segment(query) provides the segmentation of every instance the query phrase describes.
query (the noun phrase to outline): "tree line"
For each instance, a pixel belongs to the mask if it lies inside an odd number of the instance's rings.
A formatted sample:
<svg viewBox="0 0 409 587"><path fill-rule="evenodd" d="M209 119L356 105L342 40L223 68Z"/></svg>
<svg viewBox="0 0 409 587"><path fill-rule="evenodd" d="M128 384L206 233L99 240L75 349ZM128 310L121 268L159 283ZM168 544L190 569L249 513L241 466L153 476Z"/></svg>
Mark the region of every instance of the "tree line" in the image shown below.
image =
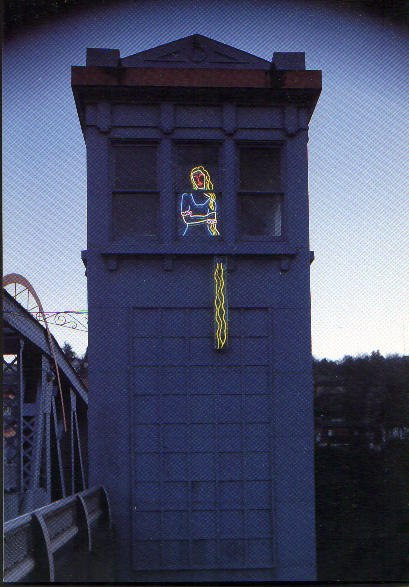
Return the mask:
<svg viewBox="0 0 409 587"><path fill-rule="evenodd" d="M65 342L62 350L66 358L83 381L86 382L88 377L88 346L83 356L78 356L73 349L71 345L67 342Z"/></svg>
<svg viewBox="0 0 409 587"><path fill-rule="evenodd" d="M340 361L321 360L313 359L314 387L314 398L315 414L329 417L338 418L352 425L383 426L385 430L403 430L409 427L409 357L396 355L384 357L378 351L368 355L361 355L356 357L346 356Z"/></svg>

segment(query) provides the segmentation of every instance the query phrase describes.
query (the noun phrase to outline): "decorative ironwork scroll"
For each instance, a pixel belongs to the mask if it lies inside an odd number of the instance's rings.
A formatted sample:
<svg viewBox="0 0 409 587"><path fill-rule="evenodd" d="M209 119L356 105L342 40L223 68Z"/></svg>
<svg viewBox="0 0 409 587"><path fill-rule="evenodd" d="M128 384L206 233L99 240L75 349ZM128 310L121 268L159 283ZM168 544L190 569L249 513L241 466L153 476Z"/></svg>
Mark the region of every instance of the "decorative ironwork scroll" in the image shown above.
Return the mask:
<svg viewBox="0 0 409 587"><path fill-rule="evenodd" d="M47 321L50 326L55 325L70 328L79 331L88 332L88 313L80 311L63 311L61 312L44 312L44 315ZM41 322L45 322L43 316L40 312L34 317Z"/></svg>
<svg viewBox="0 0 409 587"><path fill-rule="evenodd" d="M223 258L217 258L216 256L214 263L214 283L215 287L214 300L214 312L215 348L218 350L223 350L227 348L228 336L228 314L227 293L226 280L227 282L226 260Z"/></svg>
<svg viewBox="0 0 409 587"><path fill-rule="evenodd" d="M84 332L88 332L88 312L82 311L73 311L47 312L33 311L31 312L35 319L44 324L48 324L50 326L60 326ZM23 312L11 312L7 310L3 312L5 315L10 314L24 316Z"/></svg>

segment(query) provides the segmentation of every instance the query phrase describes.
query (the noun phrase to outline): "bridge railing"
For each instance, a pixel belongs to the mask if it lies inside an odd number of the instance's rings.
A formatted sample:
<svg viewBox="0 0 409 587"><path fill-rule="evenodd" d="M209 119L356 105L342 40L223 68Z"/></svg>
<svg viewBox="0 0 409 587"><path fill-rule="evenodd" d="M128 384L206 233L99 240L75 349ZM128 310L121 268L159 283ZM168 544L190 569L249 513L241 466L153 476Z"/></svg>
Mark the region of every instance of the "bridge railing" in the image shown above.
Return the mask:
<svg viewBox="0 0 409 587"><path fill-rule="evenodd" d="M103 486L97 486L71 496L6 522L4 529L4 582L17 582L26 581L45 582L83 580L89 575L89 553L97 553L103 543L100 537L110 535L112 524L108 496Z"/></svg>

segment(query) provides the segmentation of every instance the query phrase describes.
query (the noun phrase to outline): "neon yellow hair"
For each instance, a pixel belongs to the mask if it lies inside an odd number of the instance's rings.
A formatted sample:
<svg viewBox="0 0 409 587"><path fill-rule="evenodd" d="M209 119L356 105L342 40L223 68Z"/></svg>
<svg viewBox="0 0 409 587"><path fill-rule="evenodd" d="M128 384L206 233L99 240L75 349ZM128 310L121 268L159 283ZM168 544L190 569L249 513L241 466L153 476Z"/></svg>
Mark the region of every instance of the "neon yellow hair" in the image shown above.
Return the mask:
<svg viewBox="0 0 409 587"><path fill-rule="evenodd" d="M203 167L199 166L192 169L190 175L191 182L194 189L198 189L194 178L194 174L199 172L203 174L205 176L204 189L214 190L213 189L213 185L210 179L210 175L207 170Z"/></svg>

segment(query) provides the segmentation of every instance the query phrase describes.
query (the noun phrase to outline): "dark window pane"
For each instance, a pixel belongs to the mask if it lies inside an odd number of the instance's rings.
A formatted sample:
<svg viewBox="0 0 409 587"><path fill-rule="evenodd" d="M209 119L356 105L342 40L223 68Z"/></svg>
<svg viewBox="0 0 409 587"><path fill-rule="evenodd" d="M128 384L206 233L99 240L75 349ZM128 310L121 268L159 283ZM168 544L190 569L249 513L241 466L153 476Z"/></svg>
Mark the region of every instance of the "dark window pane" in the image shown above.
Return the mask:
<svg viewBox="0 0 409 587"><path fill-rule="evenodd" d="M156 147L152 146L125 146L115 148L115 189L120 190L157 190L156 156Z"/></svg>
<svg viewBox="0 0 409 587"><path fill-rule="evenodd" d="M115 238L153 236L157 236L157 227L159 196L156 194L147 194L139 193L137 194L115 194L113 200L114 230Z"/></svg>
<svg viewBox="0 0 409 587"><path fill-rule="evenodd" d="M258 148L242 147L240 150L240 190L251 191L280 191L280 151L276 148Z"/></svg>
<svg viewBox="0 0 409 587"><path fill-rule="evenodd" d="M281 197L270 195L241 195L239 198L239 211L241 234L251 236L281 236Z"/></svg>
<svg viewBox="0 0 409 587"><path fill-rule="evenodd" d="M199 167L203 167L207 172L204 188L214 191L219 191L219 174L218 149L217 147L201 145L187 145L177 147L177 174L176 181L178 190L194 189L198 187L193 184L191 178L191 173L194 168ZM209 183L210 180L213 188Z"/></svg>

